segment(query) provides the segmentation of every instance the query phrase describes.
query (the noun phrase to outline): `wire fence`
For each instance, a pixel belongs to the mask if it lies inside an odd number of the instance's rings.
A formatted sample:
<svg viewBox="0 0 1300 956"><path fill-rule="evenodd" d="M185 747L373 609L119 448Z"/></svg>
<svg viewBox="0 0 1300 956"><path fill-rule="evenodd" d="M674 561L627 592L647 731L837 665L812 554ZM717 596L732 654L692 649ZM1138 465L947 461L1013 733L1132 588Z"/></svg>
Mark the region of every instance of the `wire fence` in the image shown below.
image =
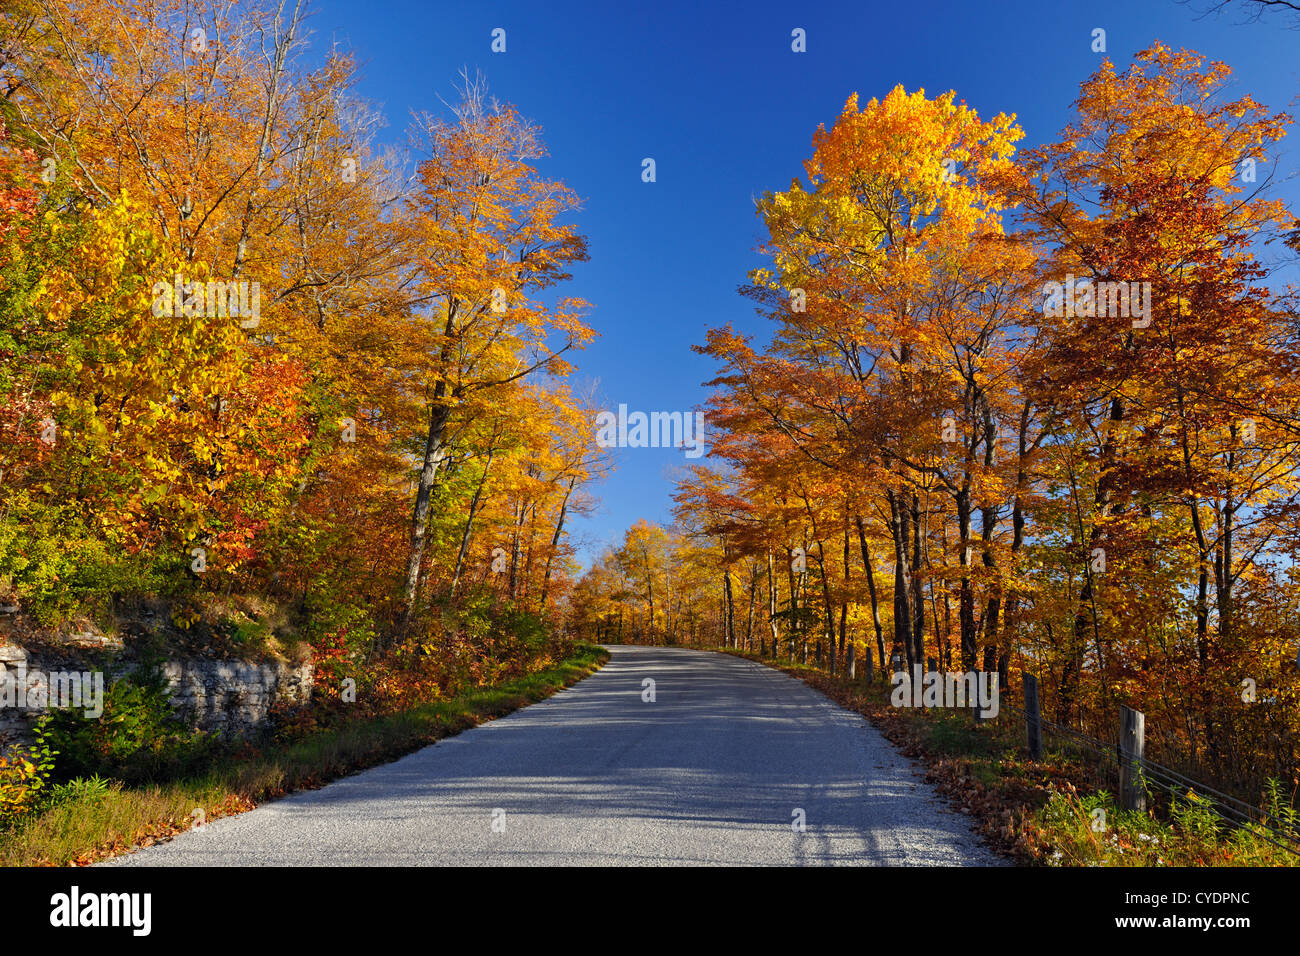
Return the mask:
<svg viewBox="0 0 1300 956"><path fill-rule="evenodd" d="M999 714L1007 712L1020 717L1027 723L1035 718L1043 733L1049 733L1072 744L1108 764L1113 762L1118 770L1126 763L1135 766L1143 782L1152 788L1173 797L1189 800L1192 793L1212 806L1224 821L1238 827L1252 827L1261 839L1300 857L1300 831L1296 824L1202 782L1190 778L1160 763L1132 753L1124 753L1118 741L1108 742L1035 715L1004 701L999 704Z"/></svg>

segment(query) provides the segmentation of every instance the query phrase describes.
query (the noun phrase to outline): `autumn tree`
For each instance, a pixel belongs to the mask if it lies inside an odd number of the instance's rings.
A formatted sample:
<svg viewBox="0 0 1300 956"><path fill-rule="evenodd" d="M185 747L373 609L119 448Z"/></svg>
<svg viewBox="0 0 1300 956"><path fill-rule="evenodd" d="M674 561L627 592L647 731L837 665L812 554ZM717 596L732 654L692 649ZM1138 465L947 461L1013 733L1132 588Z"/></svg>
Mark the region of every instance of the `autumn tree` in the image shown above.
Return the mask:
<svg viewBox="0 0 1300 956"><path fill-rule="evenodd" d="M503 388L541 370L561 377L569 368L562 355L583 345L592 334L579 318L585 303L577 299L543 300L539 294L569 277L568 267L586 258L585 240L560 218L576 208L578 199L562 184L541 178L533 165L544 153L538 132L511 107L490 102L481 83L470 81L452 119L425 119L430 157L421 164L411 208L418 252L414 263L418 302L427 307L428 362L422 372L426 426L419 454L420 470L413 516L404 595L407 617L413 612L424 554L430 504L447 451L447 428L457 408L485 392Z"/></svg>

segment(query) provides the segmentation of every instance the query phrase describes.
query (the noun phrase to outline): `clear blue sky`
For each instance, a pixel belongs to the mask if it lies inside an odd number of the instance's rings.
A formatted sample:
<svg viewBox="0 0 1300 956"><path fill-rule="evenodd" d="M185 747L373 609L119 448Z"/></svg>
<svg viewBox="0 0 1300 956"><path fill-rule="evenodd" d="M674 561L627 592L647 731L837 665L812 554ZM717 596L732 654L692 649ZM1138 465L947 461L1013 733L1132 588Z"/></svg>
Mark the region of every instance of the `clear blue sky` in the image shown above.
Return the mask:
<svg viewBox="0 0 1300 956"><path fill-rule="evenodd" d="M1232 65L1236 86L1274 110L1291 110L1300 88L1300 35L1282 15L1245 25L1239 13L1198 19L1197 9L1169 0L1008 0L1001 2L688 3L418 2L414 0L315 0L309 24L315 54L333 41L353 51L364 66L360 94L382 106L389 121L386 139L402 142L412 110L434 110L450 99L461 67L484 72L492 92L541 126L551 155L542 170L569 183L586 201L577 223L590 241L591 262L578 267L568 291L596 304L590 320L601 337L578 357L578 381L598 380L605 407L649 411L689 410L704 402L713 364L690 351L710 327L728 323L762 334L765 324L736 290L758 262L753 198L768 189L784 189L801 171L816 126L832 123L850 93L880 97L897 84L935 94L952 89L983 116L1014 112L1026 133L1022 148L1051 140L1068 120L1079 85L1103 59L1090 49L1094 27L1107 30L1107 55L1119 65L1154 40L1192 48ZM670 520L672 473L686 463L680 450L614 449L616 472L599 488L600 510L573 526L586 557L612 542L636 519ZM1276 160L1282 177L1300 168L1300 144L1293 129ZM657 183L641 182L642 158L656 159ZM791 30L806 30L807 53L791 52ZM491 53L492 30L506 30L506 53ZM1298 206L1295 178L1281 192Z"/></svg>

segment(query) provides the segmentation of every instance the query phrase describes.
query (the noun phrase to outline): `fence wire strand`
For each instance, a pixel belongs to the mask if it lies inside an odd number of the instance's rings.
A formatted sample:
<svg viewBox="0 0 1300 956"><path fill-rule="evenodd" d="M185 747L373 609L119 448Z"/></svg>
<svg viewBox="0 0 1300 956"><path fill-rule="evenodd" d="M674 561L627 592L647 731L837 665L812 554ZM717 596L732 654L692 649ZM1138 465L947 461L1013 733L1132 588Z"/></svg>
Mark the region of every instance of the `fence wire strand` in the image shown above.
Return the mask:
<svg viewBox="0 0 1300 956"><path fill-rule="evenodd" d="M1184 797L1193 792L1215 808L1229 825L1256 827L1266 832L1256 834L1271 844L1296 855L1300 855L1300 835L1293 826L1271 813L1146 758L1123 754L1118 742L1107 742L1038 716L1037 721L1042 730L1070 740L1092 754L1120 766L1127 762L1136 764L1143 780L1174 797ZM1025 710L1002 702L998 710L1018 715L1028 721L1030 716ZM1277 842L1269 834L1287 842Z"/></svg>

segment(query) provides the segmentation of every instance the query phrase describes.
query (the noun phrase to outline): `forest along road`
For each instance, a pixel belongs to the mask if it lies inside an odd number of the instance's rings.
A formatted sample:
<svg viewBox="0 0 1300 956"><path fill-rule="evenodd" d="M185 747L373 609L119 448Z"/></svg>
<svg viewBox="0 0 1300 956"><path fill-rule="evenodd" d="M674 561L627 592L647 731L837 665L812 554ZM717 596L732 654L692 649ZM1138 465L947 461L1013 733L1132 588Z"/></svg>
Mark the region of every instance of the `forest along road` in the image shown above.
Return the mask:
<svg viewBox="0 0 1300 956"><path fill-rule="evenodd" d="M670 648L611 646L612 660L599 672L544 701L451 737L392 763L228 817L103 865L667 865L723 864L996 865L1001 861L973 835L969 818L947 806L916 768L859 715L844 710L801 682L761 665L723 654ZM654 701L648 699L647 677L653 680Z"/></svg>

